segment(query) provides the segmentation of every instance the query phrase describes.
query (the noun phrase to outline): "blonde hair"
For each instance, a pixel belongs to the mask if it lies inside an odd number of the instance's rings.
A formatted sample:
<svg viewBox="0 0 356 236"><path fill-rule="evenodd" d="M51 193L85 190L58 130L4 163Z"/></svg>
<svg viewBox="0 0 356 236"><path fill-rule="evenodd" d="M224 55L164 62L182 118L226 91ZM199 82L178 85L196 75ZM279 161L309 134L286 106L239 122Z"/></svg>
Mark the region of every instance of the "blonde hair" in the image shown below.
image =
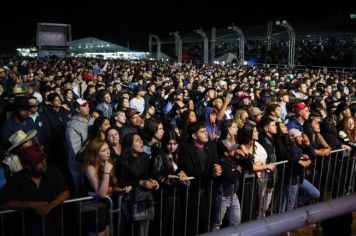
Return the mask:
<svg viewBox="0 0 356 236"><path fill-rule="evenodd" d="M248 114L246 110L242 109L240 109L236 111L234 117L234 121L237 125L237 128L240 129L244 126L244 123L241 122L241 118L244 113Z"/></svg>

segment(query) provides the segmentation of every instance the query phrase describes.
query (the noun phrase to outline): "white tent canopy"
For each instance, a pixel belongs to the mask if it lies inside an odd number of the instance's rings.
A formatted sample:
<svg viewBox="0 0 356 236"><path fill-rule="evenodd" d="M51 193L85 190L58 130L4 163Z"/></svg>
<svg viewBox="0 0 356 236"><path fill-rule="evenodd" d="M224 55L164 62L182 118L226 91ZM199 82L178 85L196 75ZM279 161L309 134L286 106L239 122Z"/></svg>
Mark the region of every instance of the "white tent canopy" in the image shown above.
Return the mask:
<svg viewBox="0 0 356 236"><path fill-rule="evenodd" d="M162 52L161 53L161 59L165 60L169 60L172 58L166 54ZM155 52L151 53L148 55L148 58L156 59L157 57L157 53Z"/></svg>
<svg viewBox="0 0 356 236"><path fill-rule="evenodd" d="M237 56L235 54L231 53L227 53L223 55L214 59L214 63L220 64L223 63L231 63L234 59L237 60Z"/></svg>

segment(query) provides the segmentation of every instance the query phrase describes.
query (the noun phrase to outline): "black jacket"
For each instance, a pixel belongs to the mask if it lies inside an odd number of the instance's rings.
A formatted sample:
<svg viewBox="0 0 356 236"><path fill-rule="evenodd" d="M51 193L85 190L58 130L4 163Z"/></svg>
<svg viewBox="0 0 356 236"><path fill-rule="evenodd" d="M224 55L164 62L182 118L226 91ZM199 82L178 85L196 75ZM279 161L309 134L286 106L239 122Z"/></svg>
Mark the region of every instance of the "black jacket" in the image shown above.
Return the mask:
<svg viewBox="0 0 356 236"><path fill-rule="evenodd" d="M224 157L221 158L222 174L222 186L223 196L231 196L232 194L237 192L239 188L239 181L242 174L238 169L237 171L237 167L238 163L236 158L232 159Z"/></svg>
<svg viewBox="0 0 356 236"><path fill-rule="evenodd" d="M200 154L198 150L195 146L193 142L186 142L180 151L179 160L179 165L184 172L190 177L191 176L195 177L195 180L191 182L193 184L190 186L194 187L195 183L197 183L197 180L201 180L202 185L207 184L211 179L212 181L214 164L219 164L219 160L217 152L216 144L213 142L208 142L204 147L203 151Z"/></svg>

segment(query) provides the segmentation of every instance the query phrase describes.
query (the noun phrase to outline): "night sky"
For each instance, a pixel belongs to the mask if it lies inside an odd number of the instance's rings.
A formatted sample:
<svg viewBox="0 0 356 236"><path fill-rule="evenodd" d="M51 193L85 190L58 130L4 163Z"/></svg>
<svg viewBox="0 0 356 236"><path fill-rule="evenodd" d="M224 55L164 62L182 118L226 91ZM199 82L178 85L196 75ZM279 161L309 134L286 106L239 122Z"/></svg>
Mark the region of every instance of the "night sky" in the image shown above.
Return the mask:
<svg viewBox="0 0 356 236"><path fill-rule="evenodd" d="M8 8L2 7L2 12L7 11L12 15L8 16L1 15L0 26L1 31L0 40L0 53L11 53L17 47L35 46L35 35L37 22L65 23L72 25L72 34L74 39L92 36L125 46L129 40L131 49L142 50L147 50L148 35L152 33L157 34L162 39L168 37L170 32L178 30L183 34L198 28L225 27L234 22L237 26L242 25L265 24L270 20L283 19L290 21L296 20L315 19L325 17L349 17L350 13L356 13L356 4L354 0L336 2L331 5L329 3L310 6L311 1L286 1L274 3L270 1L261 4L256 1L241 4L239 0L234 2L222 1L213 1L216 3L198 2L191 2L177 1L177 4L167 3L156 3L152 1L141 2L137 0L130 0L128 4L121 1L106 1L102 0L95 3L85 2L71 6L69 2L59 1L38 3L47 6L40 11L37 3L19 3Z"/></svg>

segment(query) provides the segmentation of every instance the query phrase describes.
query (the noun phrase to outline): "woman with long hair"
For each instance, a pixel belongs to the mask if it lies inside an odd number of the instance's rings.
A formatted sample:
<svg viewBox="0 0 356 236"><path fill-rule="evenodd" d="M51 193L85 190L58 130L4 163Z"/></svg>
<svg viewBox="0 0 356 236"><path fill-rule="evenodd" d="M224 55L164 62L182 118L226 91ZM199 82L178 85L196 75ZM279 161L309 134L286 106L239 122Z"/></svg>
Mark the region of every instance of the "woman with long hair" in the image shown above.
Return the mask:
<svg viewBox="0 0 356 236"><path fill-rule="evenodd" d="M82 183L82 192L87 195L96 196L100 198L111 195L115 192L119 192L118 183L110 156L110 150L108 144L103 140L99 138L92 139L87 146L85 152L82 173L83 178ZM98 200L98 218L95 213L90 212L88 216L89 224L89 229L90 235L105 235L105 231L108 230L108 210L105 201ZM126 191L127 192L131 191L131 186L127 186ZM96 224L96 217L99 221L97 226ZM96 234L96 229L99 233Z"/></svg>
<svg viewBox="0 0 356 236"><path fill-rule="evenodd" d="M356 131L355 120L353 117L349 116L344 118L340 121L340 126L339 137L343 140L345 144L353 146L356 146Z"/></svg>
<svg viewBox="0 0 356 236"><path fill-rule="evenodd" d="M149 223L154 217L154 200L152 191L159 189L160 185L153 177L151 172L151 162L149 156L144 151L144 144L139 134L131 133L125 136L123 141L124 151L120 162L119 179L122 186L132 186L133 188L129 196L125 199L123 207L126 217L134 222L134 235L146 236L148 235Z"/></svg>
<svg viewBox="0 0 356 236"><path fill-rule="evenodd" d="M163 137L164 133L163 125L162 122L159 122L153 119L148 119L145 123L143 132L144 134L144 150L147 154L151 155L158 152L161 147L161 141Z"/></svg>
<svg viewBox="0 0 356 236"><path fill-rule="evenodd" d="M248 194L247 196L242 196L246 199L251 198L247 201L252 201L252 205L257 204L259 205L255 206L256 211L249 214L253 217L251 218L258 217L257 218L265 216L265 211L267 208L266 204L270 204L267 201L267 170L274 171L275 165L271 163L266 164L267 154L265 149L258 142L259 134L255 125L247 123L238 131L238 142L240 146L237 150L238 155L248 163L250 164L241 165L244 169L253 173L256 173L257 177L257 196L249 195L253 193L253 181L255 180L250 178L245 181L245 188L251 191L245 191L245 195ZM249 204L244 204L245 211L243 208L242 219L246 219L250 209ZM255 199L256 196L259 199Z"/></svg>
<svg viewBox="0 0 356 236"><path fill-rule="evenodd" d="M235 112L234 119L238 129L241 129L244 125L245 124L248 117L248 112L246 110L240 109Z"/></svg>
<svg viewBox="0 0 356 236"><path fill-rule="evenodd" d="M67 109L72 112L74 112L74 103L75 99L74 98L74 94L72 90L73 89L65 89L63 93L63 104L65 104Z"/></svg>
<svg viewBox="0 0 356 236"><path fill-rule="evenodd" d="M227 140L227 141L230 145L235 144L237 144L237 136L238 130L236 122L232 119L231 119L224 121L222 124L221 131L220 140Z"/></svg>
<svg viewBox="0 0 356 236"><path fill-rule="evenodd" d="M171 235L174 229L175 235L179 235L181 227L180 225L182 216L181 205L181 187L189 185L190 183L184 171L179 168L178 156L179 148L179 136L172 128L165 132L162 141L162 149L157 155L153 156L153 167L156 178L162 187L161 191L163 191L163 198L160 199L163 213L162 217L163 223L162 235ZM175 209L171 208L175 204Z"/></svg>
<svg viewBox="0 0 356 236"><path fill-rule="evenodd" d="M187 133L187 127L191 124L197 121L197 117L195 111L193 110L187 110L182 113L181 118L179 124L180 134L181 139L180 143L183 143L187 137L185 136L189 135Z"/></svg>
<svg viewBox="0 0 356 236"><path fill-rule="evenodd" d="M308 120L308 121L304 123L303 128L304 126L304 131L307 136L308 137L311 144L314 149L316 154L321 157L328 157L330 153L331 149L331 148L327 143L321 134L320 125L318 121L314 119L315 120Z"/></svg>
<svg viewBox="0 0 356 236"><path fill-rule="evenodd" d="M88 140L92 140L96 138L101 138L99 139L105 140L105 132L110 126L110 121L106 118L102 116L100 116L96 118L93 125L89 131L89 136Z"/></svg>

